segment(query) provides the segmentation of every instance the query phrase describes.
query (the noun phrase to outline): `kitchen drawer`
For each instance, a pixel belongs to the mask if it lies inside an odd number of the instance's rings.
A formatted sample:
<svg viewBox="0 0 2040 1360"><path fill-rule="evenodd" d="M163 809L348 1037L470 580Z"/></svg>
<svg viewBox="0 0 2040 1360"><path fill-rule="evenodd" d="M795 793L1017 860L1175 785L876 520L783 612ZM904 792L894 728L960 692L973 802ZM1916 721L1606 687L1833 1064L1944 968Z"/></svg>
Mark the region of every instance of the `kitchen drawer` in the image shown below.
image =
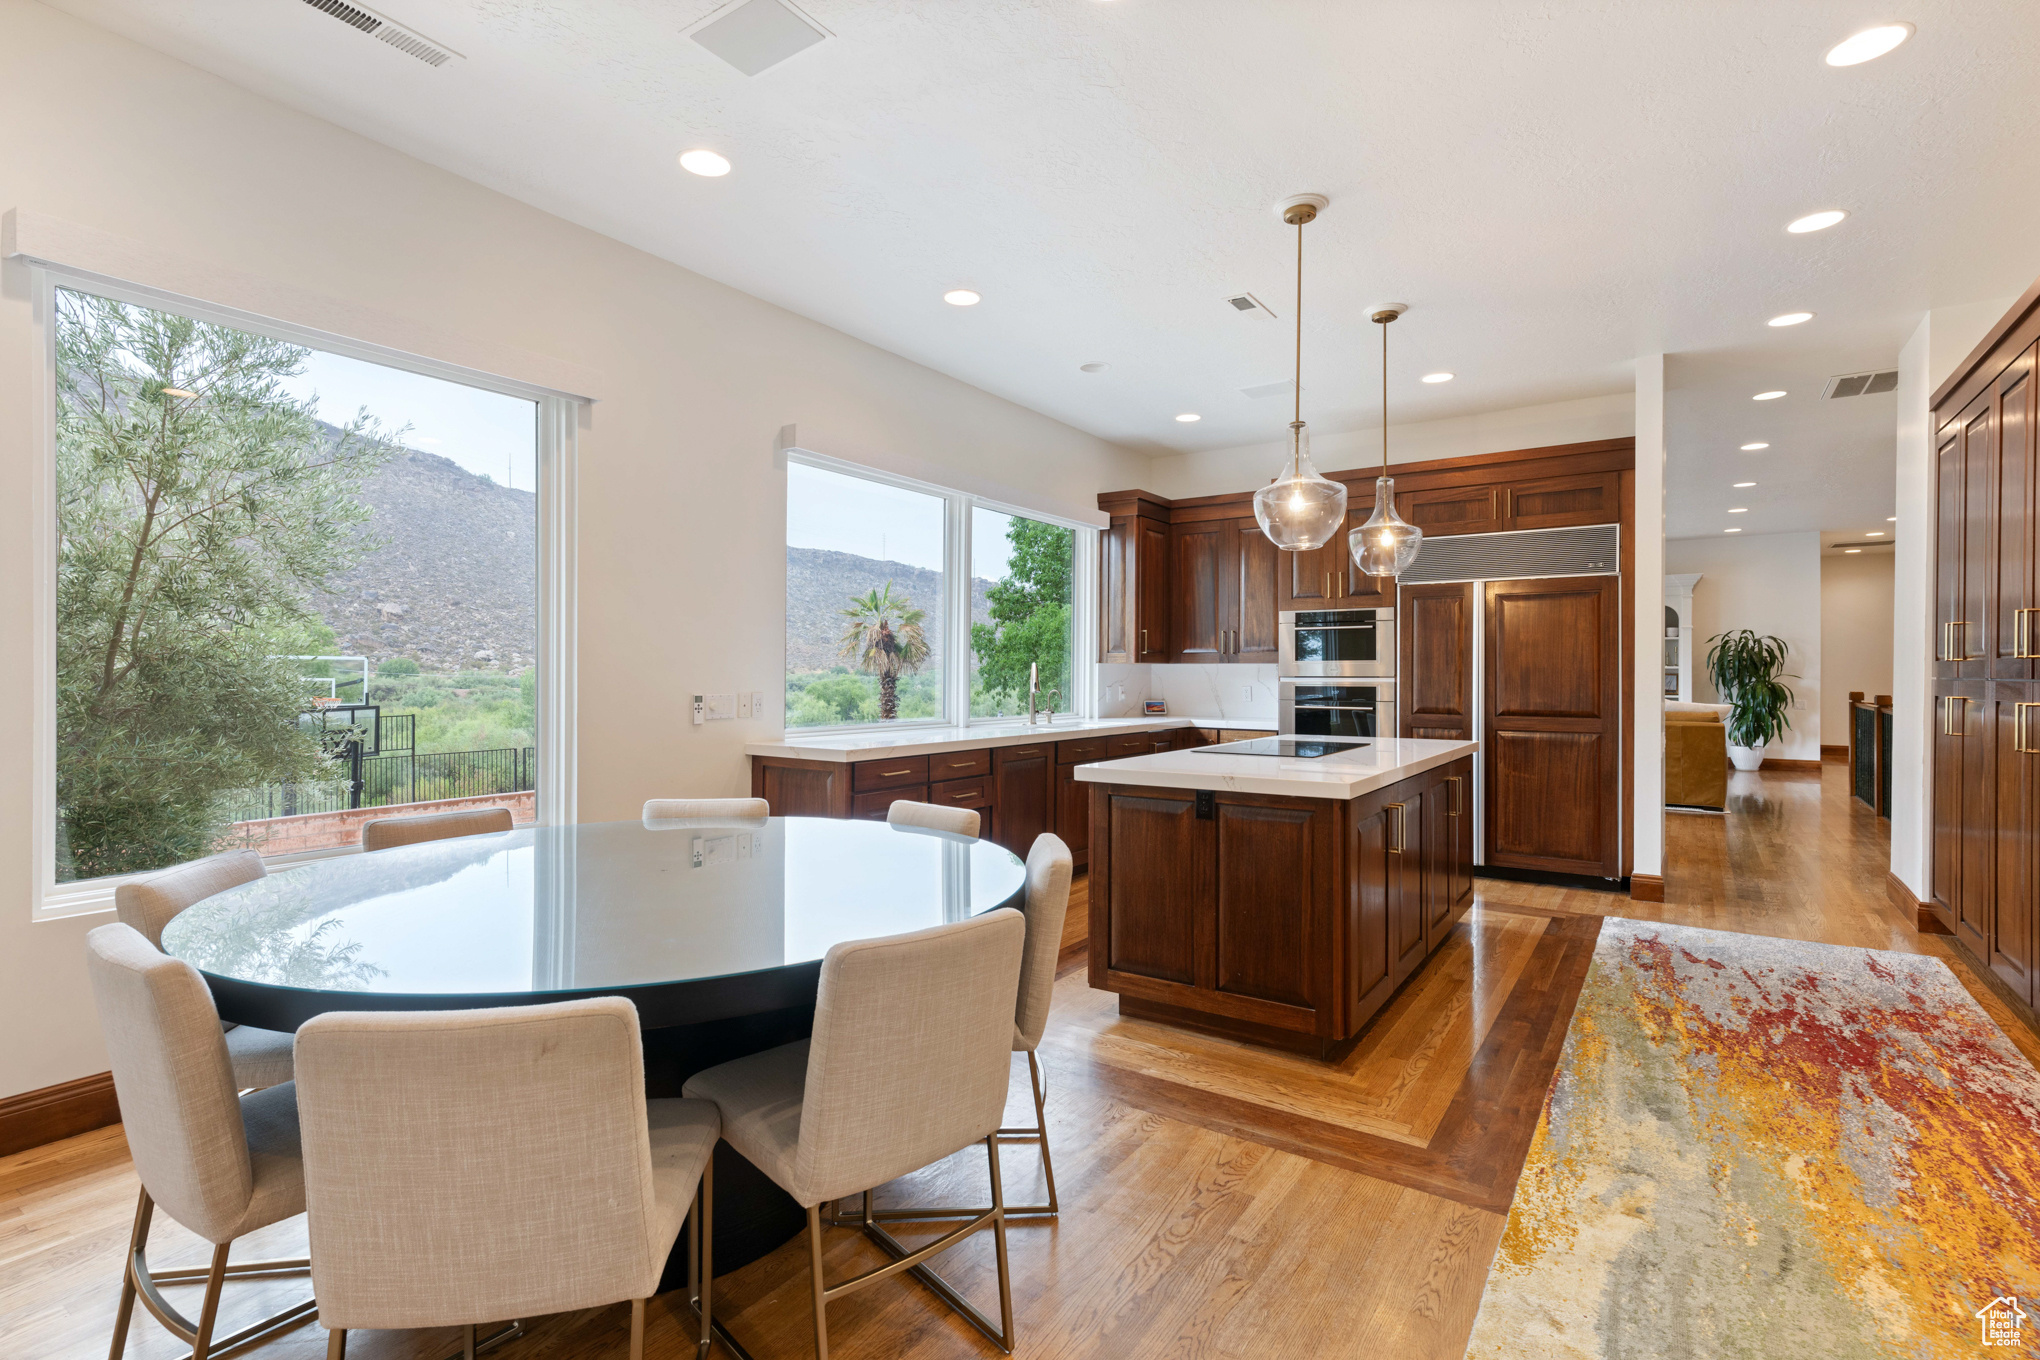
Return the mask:
<svg viewBox="0 0 2040 1360"><path fill-rule="evenodd" d="M922 784L883 791L853 795L850 814L852 819L885 820L891 804L897 800L927 801L927 788Z"/></svg>
<svg viewBox="0 0 2040 1360"><path fill-rule="evenodd" d="M1153 750L1153 733L1136 733L1109 738L1107 742L1107 759L1117 759L1146 754Z"/></svg>
<svg viewBox="0 0 2040 1360"><path fill-rule="evenodd" d="M1002 770L1013 764L1053 757L1053 743L1042 742L1021 746L1013 746L994 748L995 769Z"/></svg>
<svg viewBox="0 0 2040 1360"><path fill-rule="evenodd" d="M993 784L990 774L976 777L947 780L931 784L928 801L936 805L984 810L993 803Z"/></svg>
<svg viewBox="0 0 2040 1360"><path fill-rule="evenodd" d="M991 753L988 748L935 754L928 757L930 780L936 782L991 774L992 766Z"/></svg>
<svg viewBox="0 0 2040 1360"><path fill-rule="evenodd" d="M926 756L883 758L853 763L852 791L860 793L927 783L929 778L929 762Z"/></svg>
<svg viewBox="0 0 2040 1360"><path fill-rule="evenodd" d="M1217 735L1217 743L1222 744L1264 738L1275 734L1259 729L1222 729Z"/></svg>
<svg viewBox="0 0 2040 1360"><path fill-rule="evenodd" d="M1057 744L1057 764L1068 765L1094 762L1107 758L1108 738L1097 738L1062 741Z"/></svg>

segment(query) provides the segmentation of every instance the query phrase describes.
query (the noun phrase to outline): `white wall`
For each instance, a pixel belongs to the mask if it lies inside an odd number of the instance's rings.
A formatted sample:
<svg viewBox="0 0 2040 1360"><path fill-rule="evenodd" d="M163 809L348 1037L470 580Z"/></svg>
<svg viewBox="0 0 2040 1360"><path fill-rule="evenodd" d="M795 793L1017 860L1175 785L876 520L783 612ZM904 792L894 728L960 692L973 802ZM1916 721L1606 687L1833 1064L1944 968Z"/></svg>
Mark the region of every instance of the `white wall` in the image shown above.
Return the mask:
<svg viewBox="0 0 2040 1360"><path fill-rule="evenodd" d="M1664 866L1664 746L1662 670L1666 570L1664 528L1665 478L1665 358L1661 353L1637 357L1633 409L1636 444L1632 624L1636 641L1632 658L1634 706L1630 731L1633 779L1630 853L1632 876L1662 878Z"/></svg>
<svg viewBox="0 0 2040 1360"><path fill-rule="evenodd" d="M777 729L778 717L697 728L670 721L676 691L781 689L784 620L784 476L773 457L777 432L796 423L802 445L825 452L871 451L1075 501L1146 481L1149 460L485 189L27 0L0 1L0 209L22 208L140 241L205 267L240 271L380 312L388 333L458 334L570 361L589 373L599 402L580 438L580 813L588 821L633 817L646 796L747 792L744 741ZM0 275L0 442L0 576L0 711L16 715L0 757L0 1097L106 1069L82 971L82 934L107 916L31 924L30 798L39 780L21 722L31 704L30 496L44 456L30 435L40 364L33 350L28 270L12 261Z"/></svg>
<svg viewBox="0 0 2040 1360"><path fill-rule="evenodd" d="M1672 574L1704 573L1694 597L1695 701L1720 702L1704 670L1708 639L1723 632L1746 628L1780 638L1789 646L1785 682L1795 693L1795 706L1788 714L1792 725L1781 740L1766 748L1767 757L1818 760L1821 735L1821 570L1819 534L1810 532L1766 535L1730 535L1665 541L1664 571Z"/></svg>
<svg viewBox="0 0 2040 1360"><path fill-rule="evenodd" d="M1831 551L1823 555L1821 566L1821 669L1824 679L1821 708L1821 728L1826 744L1847 746L1849 738L1849 691L1861 691L1868 697L1892 693L1894 558L1890 552L1870 551L1852 555Z"/></svg>
<svg viewBox="0 0 2040 1360"><path fill-rule="evenodd" d="M1621 393L1435 421L1389 426L1391 464L1485 454L1501 451L1632 436L1635 430L1635 394ZM1287 454L1283 421L1271 417L1272 439L1266 443L1200 452L1154 456L1143 488L1169 498L1224 494L1261 485L1275 475ZM1378 465L1381 454L1381 431L1371 428L1341 433L1312 433L1312 460L1323 473Z"/></svg>

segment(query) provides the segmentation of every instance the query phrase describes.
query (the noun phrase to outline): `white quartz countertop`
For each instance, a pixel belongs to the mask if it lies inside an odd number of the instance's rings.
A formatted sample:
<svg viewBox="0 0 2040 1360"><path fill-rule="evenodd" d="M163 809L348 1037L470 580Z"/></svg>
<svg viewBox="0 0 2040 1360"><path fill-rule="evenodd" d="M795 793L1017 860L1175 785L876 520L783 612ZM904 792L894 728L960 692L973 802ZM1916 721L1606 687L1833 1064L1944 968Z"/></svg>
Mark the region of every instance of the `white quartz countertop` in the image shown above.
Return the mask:
<svg viewBox="0 0 2040 1360"><path fill-rule="evenodd" d="M1275 731L1273 720L1218 719L1172 716L1060 721L1028 727L1024 721L1012 724L978 724L967 727L919 727L895 731L857 731L808 736L791 734L779 739L746 742L746 755L822 761L844 762L1010 746L1191 727Z"/></svg>
<svg viewBox="0 0 2040 1360"><path fill-rule="evenodd" d="M1080 765L1073 771L1076 780L1087 782L1343 800L1355 798L1476 752L1476 742L1417 739L1375 739L1359 750L1313 759L1221 754L1223 747L1176 751Z"/></svg>

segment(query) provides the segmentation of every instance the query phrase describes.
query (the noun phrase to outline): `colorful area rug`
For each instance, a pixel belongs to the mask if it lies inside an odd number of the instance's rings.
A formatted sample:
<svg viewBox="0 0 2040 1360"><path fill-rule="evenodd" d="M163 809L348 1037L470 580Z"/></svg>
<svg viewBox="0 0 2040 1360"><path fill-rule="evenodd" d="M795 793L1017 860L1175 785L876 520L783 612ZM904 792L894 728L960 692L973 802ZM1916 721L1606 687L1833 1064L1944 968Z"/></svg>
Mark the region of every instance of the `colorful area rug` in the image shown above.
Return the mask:
<svg viewBox="0 0 2040 1360"><path fill-rule="evenodd" d="M1512 1207L1469 1346L1469 1360L1630 1360L1642 1357L1920 1357L2040 1354L2040 1076L1938 959L1614 919L1606 920Z"/></svg>

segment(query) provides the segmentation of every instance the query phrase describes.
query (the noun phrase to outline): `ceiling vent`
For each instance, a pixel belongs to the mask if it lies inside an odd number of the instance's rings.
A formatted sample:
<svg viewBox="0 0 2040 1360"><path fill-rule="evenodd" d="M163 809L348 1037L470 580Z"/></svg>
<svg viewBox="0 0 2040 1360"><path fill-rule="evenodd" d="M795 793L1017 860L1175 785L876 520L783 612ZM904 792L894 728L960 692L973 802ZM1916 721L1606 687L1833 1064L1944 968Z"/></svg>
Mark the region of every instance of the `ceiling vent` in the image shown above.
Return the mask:
<svg viewBox="0 0 2040 1360"><path fill-rule="evenodd" d="M1241 388L1242 394L1250 398L1259 399L1288 395L1294 391L1294 380L1282 380Z"/></svg>
<svg viewBox="0 0 2040 1360"><path fill-rule="evenodd" d="M745 0L732 8L728 8L692 33L693 40L744 74L751 77L828 38L829 33L783 0Z"/></svg>
<svg viewBox="0 0 2040 1360"><path fill-rule="evenodd" d="M1264 303L1249 292L1230 296L1226 300L1227 304L1240 314L1261 319L1276 319L1276 314Z"/></svg>
<svg viewBox="0 0 2040 1360"><path fill-rule="evenodd" d="M1896 370L1865 372L1831 377L1823 393L1823 399L1836 399L1879 394L1893 391L1897 384L1898 374Z"/></svg>
<svg viewBox="0 0 2040 1360"><path fill-rule="evenodd" d="M435 68L443 65L460 54L378 14L368 8L342 0L302 0L306 4Z"/></svg>

